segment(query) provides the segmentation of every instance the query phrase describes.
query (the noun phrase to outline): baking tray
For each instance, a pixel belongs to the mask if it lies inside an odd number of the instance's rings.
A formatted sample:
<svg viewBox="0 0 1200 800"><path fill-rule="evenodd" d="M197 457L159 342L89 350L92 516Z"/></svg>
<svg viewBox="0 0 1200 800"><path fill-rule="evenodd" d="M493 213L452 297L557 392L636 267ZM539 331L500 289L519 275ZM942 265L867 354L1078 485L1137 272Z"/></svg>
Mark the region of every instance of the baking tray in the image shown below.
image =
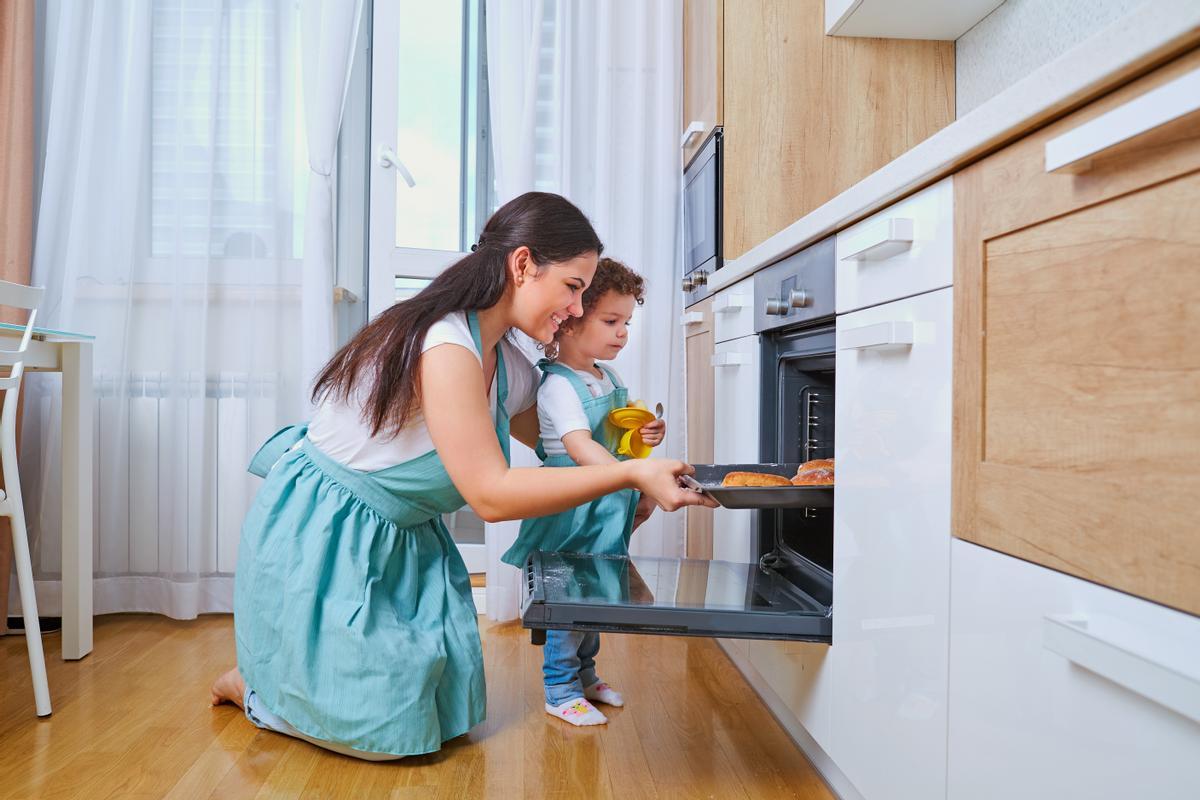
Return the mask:
<svg viewBox="0 0 1200 800"><path fill-rule="evenodd" d="M725 487L721 485L726 474L735 471L755 472L776 474L790 478L795 475L799 467L799 462L778 464L735 464L727 465L699 464L693 465L696 474L686 481L690 486L709 495L724 507L731 509L822 508L834 507L834 486Z"/></svg>

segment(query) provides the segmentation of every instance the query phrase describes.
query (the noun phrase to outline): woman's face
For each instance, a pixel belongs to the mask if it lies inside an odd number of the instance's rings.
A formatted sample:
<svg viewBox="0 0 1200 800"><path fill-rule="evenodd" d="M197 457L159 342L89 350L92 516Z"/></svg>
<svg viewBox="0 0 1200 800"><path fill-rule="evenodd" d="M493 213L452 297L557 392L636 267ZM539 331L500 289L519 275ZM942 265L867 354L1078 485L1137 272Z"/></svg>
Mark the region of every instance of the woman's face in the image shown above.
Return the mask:
<svg viewBox="0 0 1200 800"><path fill-rule="evenodd" d="M534 339L544 344L550 343L563 321L570 317L582 316L582 294L592 280L598 261L598 254L593 251L565 261L538 267L529 256L528 249L520 248L510 256L515 326Z"/></svg>

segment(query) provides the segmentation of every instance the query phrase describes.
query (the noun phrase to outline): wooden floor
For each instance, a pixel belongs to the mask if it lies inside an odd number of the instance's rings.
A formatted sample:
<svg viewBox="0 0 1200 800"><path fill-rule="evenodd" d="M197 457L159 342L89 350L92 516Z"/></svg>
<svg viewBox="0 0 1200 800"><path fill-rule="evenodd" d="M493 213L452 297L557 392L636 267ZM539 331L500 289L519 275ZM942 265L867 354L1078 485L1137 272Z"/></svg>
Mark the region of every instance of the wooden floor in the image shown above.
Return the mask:
<svg viewBox="0 0 1200 800"><path fill-rule="evenodd" d="M54 714L44 721L35 717L23 636L0 637L0 798L277 798L572 798L832 798L826 786L714 642L710 640L638 636L605 636L598 664L602 676L625 693L627 707L611 710L608 726L579 730L544 714L540 677L541 652L518 626L483 624L489 707L487 721L436 754L380 764L363 763L251 725L236 708L208 706L208 685L218 672L233 663L232 618L212 615L189 623L142 615L114 615L97 619L94 652L81 662L61 662L57 634L45 637Z"/></svg>

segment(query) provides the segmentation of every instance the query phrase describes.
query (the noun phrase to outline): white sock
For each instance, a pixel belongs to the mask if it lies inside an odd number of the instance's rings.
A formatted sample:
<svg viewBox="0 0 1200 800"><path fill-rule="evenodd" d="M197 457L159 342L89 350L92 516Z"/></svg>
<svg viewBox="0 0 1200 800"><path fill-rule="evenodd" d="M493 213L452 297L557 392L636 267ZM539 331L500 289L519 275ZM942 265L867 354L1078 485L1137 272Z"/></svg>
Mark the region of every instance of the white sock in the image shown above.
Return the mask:
<svg viewBox="0 0 1200 800"><path fill-rule="evenodd" d="M568 700L557 706L553 706L548 703L544 707L548 714L564 720L576 726L587 726L604 724L609 720L585 698L577 697Z"/></svg>
<svg viewBox="0 0 1200 800"><path fill-rule="evenodd" d="M584 694L587 699L616 707L620 707L624 705L624 700L622 695L604 682L598 681L584 689Z"/></svg>

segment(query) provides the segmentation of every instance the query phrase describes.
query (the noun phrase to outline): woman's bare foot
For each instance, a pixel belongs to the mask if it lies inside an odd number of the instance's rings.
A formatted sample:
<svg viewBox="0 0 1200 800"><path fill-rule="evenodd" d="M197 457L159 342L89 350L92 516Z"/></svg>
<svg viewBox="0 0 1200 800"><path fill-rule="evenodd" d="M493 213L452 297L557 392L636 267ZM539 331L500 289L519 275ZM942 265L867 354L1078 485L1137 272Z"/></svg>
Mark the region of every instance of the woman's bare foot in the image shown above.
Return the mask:
<svg viewBox="0 0 1200 800"><path fill-rule="evenodd" d="M246 688L245 683L238 669L236 667L219 676L211 688L211 702L214 707L227 702L242 707Z"/></svg>

